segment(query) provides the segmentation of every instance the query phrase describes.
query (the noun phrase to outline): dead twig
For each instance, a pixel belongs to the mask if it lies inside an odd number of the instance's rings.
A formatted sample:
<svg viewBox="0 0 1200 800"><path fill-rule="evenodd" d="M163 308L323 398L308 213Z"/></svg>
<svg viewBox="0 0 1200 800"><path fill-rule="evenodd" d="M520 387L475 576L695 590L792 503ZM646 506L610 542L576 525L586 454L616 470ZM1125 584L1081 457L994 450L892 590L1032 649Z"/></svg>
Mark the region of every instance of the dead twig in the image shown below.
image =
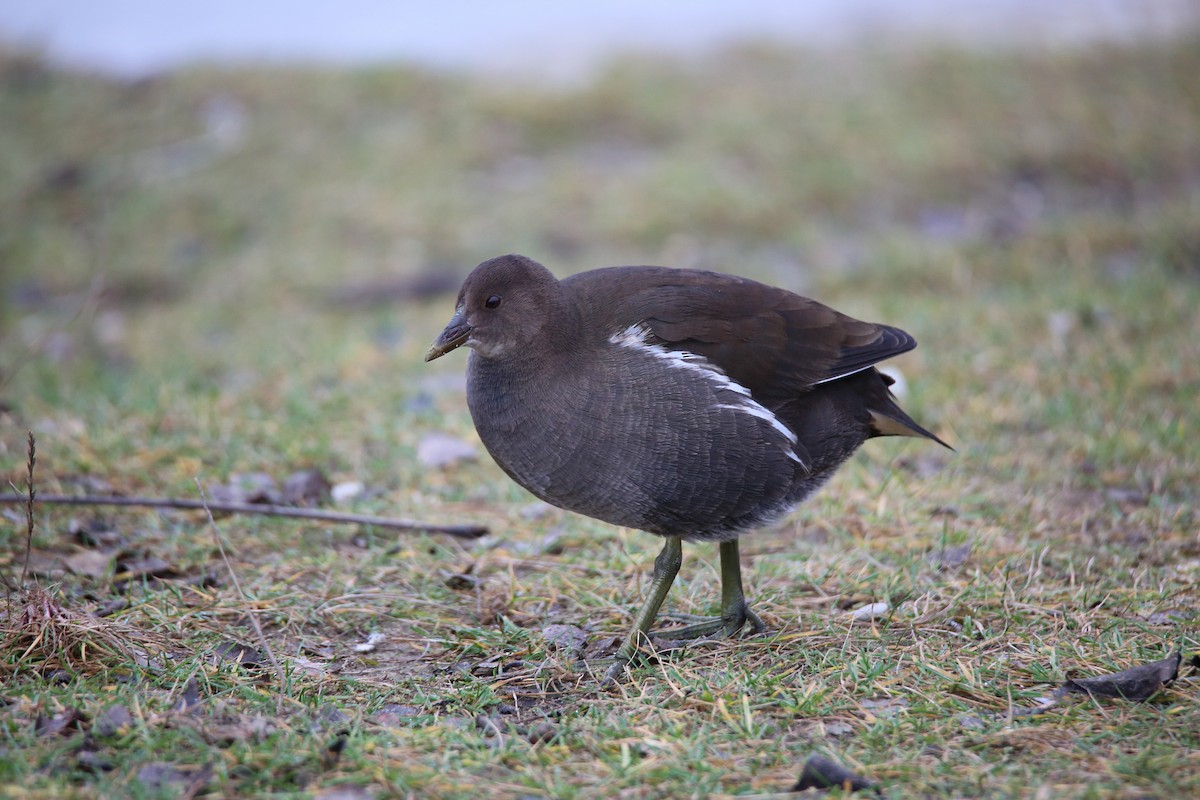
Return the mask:
<svg viewBox="0 0 1200 800"><path fill-rule="evenodd" d="M27 523L27 539L21 579L21 585L24 586L27 580L29 563L32 547L32 542L34 531L34 522L33 505L36 494L34 483L34 474L36 459L36 446L34 434L28 430L27 459L27 491L25 495Z"/></svg>
<svg viewBox="0 0 1200 800"><path fill-rule="evenodd" d="M487 535L488 528L478 525L453 525L437 524L405 519L335 512L275 505L223 502L205 502L187 499L138 497L41 495L36 498L36 502L53 505L108 506L129 506L182 509L307 519L334 523L370 525L389 529L440 533L459 538L474 539ZM30 495L0 495L0 503L29 503L32 510L32 488Z"/></svg>
<svg viewBox="0 0 1200 800"><path fill-rule="evenodd" d="M282 715L285 700L286 680L284 671L276 658L257 617L256 609L251 608L248 615L263 650L275 670L278 680L277 714ZM215 542L229 574L235 589L246 602L252 601L242 588L232 564L228 557L224 547L220 531L217 525L201 482L197 477L196 482Z"/></svg>
<svg viewBox="0 0 1200 800"><path fill-rule="evenodd" d="M34 433L28 431L26 493L16 495L16 501L25 503L27 527L26 544L22 569L19 584L15 587L10 584L9 577L5 575L3 581L6 591L6 609L10 619L12 616L12 591L26 586L35 525L33 510L33 503L36 493L34 486L34 471L36 460L36 451ZM20 489L10 481L9 485L19 493Z"/></svg>

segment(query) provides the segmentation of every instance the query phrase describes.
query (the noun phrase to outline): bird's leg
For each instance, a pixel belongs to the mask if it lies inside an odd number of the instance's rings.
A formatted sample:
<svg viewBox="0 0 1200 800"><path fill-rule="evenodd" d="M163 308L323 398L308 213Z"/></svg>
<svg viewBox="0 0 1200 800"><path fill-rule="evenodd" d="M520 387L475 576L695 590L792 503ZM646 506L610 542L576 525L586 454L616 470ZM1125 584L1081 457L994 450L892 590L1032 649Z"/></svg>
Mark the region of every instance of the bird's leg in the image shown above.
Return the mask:
<svg viewBox="0 0 1200 800"><path fill-rule="evenodd" d="M648 632L680 568L682 560L682 543L679 537L667 537L663 548L655 560L650 591L644 604L637 616L626 640L615 656L615 662L608 668L603 683L610 683L616 679L635 656L641 643L648 638Z"/></svg>
<svg viewBox="0 0 1200 800"><path fill-rule="evenodd" d="M745 599L740 568L739 546L737 538L719 544L722 591L721 613L719 617L707 618L701 617L693 624L680 628L658 632L654 635L670 640L680 640L716 636L732 636L749 623L752 632L756 633L764 629L762 621L749 607Z"/></svg>

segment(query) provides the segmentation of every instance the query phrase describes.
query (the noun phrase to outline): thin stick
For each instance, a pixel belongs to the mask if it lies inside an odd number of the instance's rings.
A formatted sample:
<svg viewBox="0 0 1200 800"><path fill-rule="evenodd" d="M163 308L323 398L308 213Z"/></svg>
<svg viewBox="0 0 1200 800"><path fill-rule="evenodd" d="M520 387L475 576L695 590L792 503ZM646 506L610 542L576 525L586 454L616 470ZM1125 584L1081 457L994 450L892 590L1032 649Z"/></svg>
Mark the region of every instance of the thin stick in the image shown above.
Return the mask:
<svg viewBox="0 0 1200 800"><path fill-rule="evenodd" d="M59 505L136 506L143 507L206 510L219 512L309 519L337 523L369 525L392 529L441 533L460 538L474 539L487 535L488 528L478 525L450 525L427 523L413 520L344 513L275 505L223 502L210 502L206 504L200 501L183 499L138 497L37 495L36 502ZM32 495L0 495L0 503L32 503Z"/></svg>
<svg viewBox="0 0 1200 800"><path fill-rule="evenodd" d="M218 549L228 571L235 589L244 601L251 602L251 600L242 588L232 564L227 556L219 529L217 525L200 480L196 477L196 482L200 495L202 504L206 513L212 533ZM256 609L250 608L249 617L262 647L273 667L279 680L279 693L277 699L277 715L282 715L286 689L285 674L273 652L257 617Z"/></svg>

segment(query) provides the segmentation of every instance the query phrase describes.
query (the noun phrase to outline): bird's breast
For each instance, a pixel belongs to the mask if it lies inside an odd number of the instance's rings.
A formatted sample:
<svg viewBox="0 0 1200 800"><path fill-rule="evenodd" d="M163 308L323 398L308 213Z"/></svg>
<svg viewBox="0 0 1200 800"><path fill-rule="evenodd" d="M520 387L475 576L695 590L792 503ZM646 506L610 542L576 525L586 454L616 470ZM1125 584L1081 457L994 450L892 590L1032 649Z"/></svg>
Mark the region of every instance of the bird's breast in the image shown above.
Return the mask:
<svg viewBox="0 0 1200 800"><path fill-rule="evenodd" d="M480 438L497 463L517 482L548 503L613 523L670 535L709 536L747 527L786 504L792 484L806 469L794 451L795 435L745 390L698 357L613 341L610 346L533 365L490 360L472 353L468 369L468 402Z"/></svg>

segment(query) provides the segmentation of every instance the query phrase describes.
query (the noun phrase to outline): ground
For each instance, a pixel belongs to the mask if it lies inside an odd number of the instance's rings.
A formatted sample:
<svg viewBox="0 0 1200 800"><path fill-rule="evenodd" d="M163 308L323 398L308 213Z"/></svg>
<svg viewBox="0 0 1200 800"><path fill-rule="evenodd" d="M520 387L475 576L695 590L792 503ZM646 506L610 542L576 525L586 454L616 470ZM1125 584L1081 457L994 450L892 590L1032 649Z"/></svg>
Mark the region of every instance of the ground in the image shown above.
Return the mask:
<svg viewBox="0 0 1200 800"><path fill-rule="evenodd" d="M7 586L0 651L0 791L4 796L699 797L785 793L813 753L833 759L877 783L887 797L1186 797L1200 794L1200 695L1191 658L1200 647L1199 389L1200 380L1200 41L1041 53L887 52L811 53L748 46L696 61L625 59L579 87L548 87L400 69L196 69L127 83L59 71L22 52L0 56L0 471L13 491L27 491L28 431L37 439L33 485L41 495L93 493L200 499L260 472L277 481L316 469L349 496L331 509L490 528L482 540L232 514L36 505L31 538L23 504L0 509L0 561ZM604 653L637 611L659 540L538 505L484 455L469 423L458 354L425 365L422 354L451 313L457 281L478 261L507 251L533 255L559 274L623 262L721 269L775 283L914 334L921 347L898 360L906 410L957 448L893 439L871 441L820 495L784 522L742 539L746 589L768 630L754 637L663 652L614 689L600 689L577 657ZM1064 682L1159 661L1180 652L1180 677L1143 702L1056 691ZM711 614L719 600L715 546L689 545L667 611Z"/></svg>

